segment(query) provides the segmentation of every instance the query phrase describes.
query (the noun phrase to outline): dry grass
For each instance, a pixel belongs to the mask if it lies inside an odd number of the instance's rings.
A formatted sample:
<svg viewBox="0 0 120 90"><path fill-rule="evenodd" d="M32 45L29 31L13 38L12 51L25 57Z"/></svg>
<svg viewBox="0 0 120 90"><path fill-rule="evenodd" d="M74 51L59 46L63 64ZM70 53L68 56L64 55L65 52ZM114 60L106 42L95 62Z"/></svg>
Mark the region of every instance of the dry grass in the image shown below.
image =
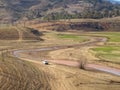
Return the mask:
<svg viewBox="0 0 120 90"><path fill-rule="evenodd" d="M8 26L10 27L0 27L0 39L3 40L17 40L19 37L18 33L14 27Z"/></svg>
<svg viewBox="0 0 120 90"><path fill-rule="evenodd" d="M102 90L100 89L104 90L108 89L113 90L118 90L119 88L119 81L120 83L119 79L120 77L115 76L108 74L107 74L100 72L86 71L76 68L64 66L63 65L51 64L47 66L42 65L40 61L42 57L43 59L43 56L45 60L47 58L50 51L48 52L43 52L45 53L39 52L30 52L22 54L19 54L24 58L25 58L36 61L37 62L39 63L36 64L39 69L42 70L43 70L48 73L52 76L49 80L50 85L51 85L52 90L75 90L73 89L78 90L94 90L98 89L96 90Z"/></svg>
<svg viewBox="0 0 120 90"><path fill-rule="evenodd" d="M4 54L4 60L1 58L0 59L0 90L49 90L50 88L49 82L47 81L48 79L44 77L47 77L50 78L50 75L45 76L47 75L46 74L43 70L40 70L33 65L33 64L23 61L19 60L19 59L8 56L5 56L7 54Z"/></svg>
<svg viewBox="0 0 120 90"><path fill-rule="evenodd" d="M86 47L83 48L75 48L63 49L54 51L49 53L49 57L50 56L54 59L61 59L65 60L63 59L68 60L66 59L71 60L79 60L77 61L84 59L89 60L94 60L98 59L96 58L90 53L89 52L88 50L90 49ZM83 57L84 57L85 58L83 58Z"/></svg>
<svg viewBox="0 0 120 90"><path fill-rule="evenodd" d="M61 65L53 64L46 66L40 63L41 58L43 59L48 58L59 59L63 59L80 60L84 58L88 60L90 61L88 62L94 62L93 59L96 60L99 58L96 58L88 51L89 47L80 48L78 47L76 48L63 49L59 50L46 52L35 52L23 53L20 55L24 58L31 59L36 61L39 63L34 63L21 60L17 58L15 58L8 52L3 54L3 56L0 53L0 90L107 90L105 89L114 90L119 90L120 86L120 77L100 72L85 71L77 68L69 67ZM58 38L57 35L59 34L63 34L63 33L53 32L47 32L41 37L45 40L44 42L31 40L27 41L19 42L16 40L7 41L5 40L0 40L0 50L7 49L9 50L14 49L14 50L21 49L40 48L44 47L60 45L77 44L81 42L81 41L71 39L66 39ZM64 33L65 34L72 34L70 33ZM88 37L84 39L88 39L90 37ZM1 58L4 56L4 60ZM82 41L84 41L83 38Z"/></svg>
<svg viewBox="0 0 120 90"><path fill-rule="evenodd" d="M39 31L29 28L14 26L10 26L6 27L0 27L0 40L17 40L21 41L22 40L41 40L40 37L41 35Z"/></svg>

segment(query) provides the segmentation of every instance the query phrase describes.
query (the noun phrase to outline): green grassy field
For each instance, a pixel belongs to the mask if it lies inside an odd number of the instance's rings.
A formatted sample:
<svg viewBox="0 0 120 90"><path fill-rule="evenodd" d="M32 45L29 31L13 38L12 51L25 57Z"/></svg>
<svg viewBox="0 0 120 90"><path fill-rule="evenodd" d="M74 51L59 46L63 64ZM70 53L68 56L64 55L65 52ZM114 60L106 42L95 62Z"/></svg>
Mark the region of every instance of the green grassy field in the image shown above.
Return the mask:
<svg viewBox="0 0 120 90"><path fill-rule="evenodd" d="M61 39L69 39L81 42L88 40L88 36L77 35L73 34L57 34L57 37Z"/></svg>
<svg viewBox="0 0 120 90"><path fill-rule="evenodd" d="M120 46L105 46L96 48L92 49L96 52L98 53L96 55L100 58L110 62L119 63L120 63Z"/></svg>
<svg viewBox="0 0 120 90"><path fill-rule="evenodd" d="M108 42L106 43L107 44L101 47L99 47L92 49L92 50L96 52L96 56L99 57L99 58L109 62L118 63L120 63L120 32L103 32L105 33L101 32L102 33L94 33L91 35L106 37L108 38ZM112 42L112 46L111 44Z"/></svg>
<svg viewBox="0 0 120 90"><path fill-rule="evenodd" d="M120 42L120 32L112 32L107 34L109 39L109 42Z"/></svg>
<svg viewBox="0 0 120 90"><path fill-rule="evenodd" d="M108 42L120 42L120 32L90 32L89 34L87 33L86 35L94 36L98 36L107 37L108 38Z"/></svg>

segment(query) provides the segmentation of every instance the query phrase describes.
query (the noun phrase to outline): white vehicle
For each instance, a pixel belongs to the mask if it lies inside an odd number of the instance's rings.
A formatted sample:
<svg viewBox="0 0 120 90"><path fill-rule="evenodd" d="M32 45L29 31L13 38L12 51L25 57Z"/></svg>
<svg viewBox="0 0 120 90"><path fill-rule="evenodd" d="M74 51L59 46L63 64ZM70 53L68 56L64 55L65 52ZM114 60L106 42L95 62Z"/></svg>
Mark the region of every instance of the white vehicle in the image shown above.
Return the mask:
<svg viewBox="0 0 120 90"><path fill-rule="evenodd" d="M42 61L43 64L48 65L49 64L47 60Z"/></svg>

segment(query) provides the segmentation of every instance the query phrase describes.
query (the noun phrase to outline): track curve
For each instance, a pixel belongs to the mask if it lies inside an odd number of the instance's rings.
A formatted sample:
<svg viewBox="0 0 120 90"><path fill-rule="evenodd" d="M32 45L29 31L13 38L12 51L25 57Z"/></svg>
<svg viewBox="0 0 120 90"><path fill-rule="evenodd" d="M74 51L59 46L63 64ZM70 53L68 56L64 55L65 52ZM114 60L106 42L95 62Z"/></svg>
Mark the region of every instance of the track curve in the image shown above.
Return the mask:
<svg viewBox="0 0 120 90"><path fill-rule="evenodd" d="M20 53L27 52L35 52L44 51L55 50L67 48L79 46L79 47L86 46L91 46L95 45L99 42L101 42L105 43L107 40L107 38L99 37L95 37L90 40L91 41L84 42L80 44L71 45L63 46L59 46L49 47L37 49L23 50L19 50L13 51L13 55L18 58L32 62L36 63L40 63L42 61L36 61L31 59L31 60L26 58L22 58L20 55ZM119 76L120 76L120 69L117 69L105 66L102 66L94 64L84 64L86 65L82 66L85 70L95 70L104 72L112 74ZM57 60L47 60L50 62L58 64L70 66L75 67L79 67L83 64L82 63L73 61Z"/></svg>

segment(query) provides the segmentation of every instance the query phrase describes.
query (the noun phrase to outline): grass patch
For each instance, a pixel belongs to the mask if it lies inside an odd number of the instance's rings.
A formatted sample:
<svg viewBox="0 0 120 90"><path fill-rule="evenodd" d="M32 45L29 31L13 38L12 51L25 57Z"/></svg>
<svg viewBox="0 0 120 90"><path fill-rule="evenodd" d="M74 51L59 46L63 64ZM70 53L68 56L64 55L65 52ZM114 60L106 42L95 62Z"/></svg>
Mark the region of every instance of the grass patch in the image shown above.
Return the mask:
<svg viewBox="0 0 120 90"><path fill-rule="evenodd" d="M120 32L98 32L100 33L96 32L93 32L86 35L94 36L98 36L107 37L108 38L108 42L120 42Z"/></svg>
<svg viewBox="0 0 120 90"><path fill-rule="evenodd" d="M110 62L118 64L120 64L120 55L114 54L101 54L99 57L104 60Z"/></svg>
<svg viewBox="0 0 120 90"><path fill-rule="evenodd" d="M101 59L112 62L116 63L120 63L120 46L118 46L120 43L120 32L98 32L100 33L96 32L92 32L92 33L87 34L91 36L96 36L107 37L108 39L107 45L105 46L99 47L92 49L92 50L96 52L96 56L100 58ZM111 44L112 42L112 46Z"/></svg>
<svg viewBox="0 0 120 90"><path fill-rule="evenodd" d="M100 33L104 36L108 37L109 38L109 42L120 42L120 32L110 32L108 33L109 32L106 33L102 34L104 33Z"/></svg>
<svg viewBox="0 0 120 90"><path fill-rule="evenodd" d="M62 38L66 38L75 39L79 39L81 37L79 36L68 34L58 34L58 37Z"/></svg>
<svg viewBox="0 0 120 90"><path fill-rule="evenodd" d="M88 40L88 37L86 36L82 36L71 34L57 34L57 37L63 39L69 39L73 40L82 41L80 42Z"/></svg>
<svg viewBox="0 0 120 90"><path fill-rule="evenodd" d="M94 48L93 50L97 52L97 54L96 55L102 59L104 59L108 61L117 62L118 63L119 62L120 64L120 47L118 46L104 46L102 47Z"/></svg>
<svg viewBox="0 0 120 90"><path fill-rule="evenodd" d="M113 51L119 50L120 52L120 47L110 46L105 46L96 48L92 49L95 51L101 52L100 51L109 53Z"/></svg>

